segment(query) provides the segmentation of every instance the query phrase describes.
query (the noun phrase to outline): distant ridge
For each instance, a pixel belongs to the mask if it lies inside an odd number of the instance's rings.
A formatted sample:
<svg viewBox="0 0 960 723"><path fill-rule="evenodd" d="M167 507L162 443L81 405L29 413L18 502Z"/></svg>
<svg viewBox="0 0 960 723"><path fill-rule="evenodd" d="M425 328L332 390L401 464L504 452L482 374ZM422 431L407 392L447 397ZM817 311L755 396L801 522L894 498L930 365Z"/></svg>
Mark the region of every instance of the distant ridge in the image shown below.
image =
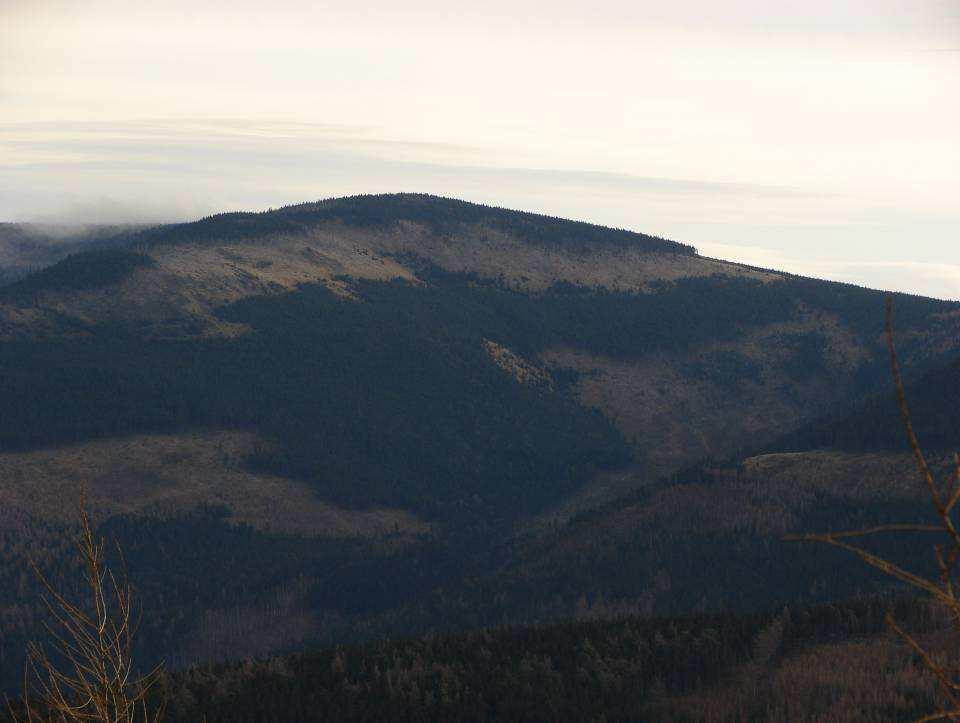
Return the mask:
<svg viewBox="0 0 960 723"><path fill-rule="evenodd" d="M297 233L321 222L339 222L356 228L388 228L400 222L410 222L423 225L437 235L453 234L466 225L482 225L513 234L526 243L549 247L586 248L597 246L634 247L654 252L697 255L693 246L653 236L599 225L419 193L357 195L298 204L261 212L238 212L217 214L192 222L155 227L140 232L133 238L144 244L171 244L206 241L243 240L271 233Z"/></svg>

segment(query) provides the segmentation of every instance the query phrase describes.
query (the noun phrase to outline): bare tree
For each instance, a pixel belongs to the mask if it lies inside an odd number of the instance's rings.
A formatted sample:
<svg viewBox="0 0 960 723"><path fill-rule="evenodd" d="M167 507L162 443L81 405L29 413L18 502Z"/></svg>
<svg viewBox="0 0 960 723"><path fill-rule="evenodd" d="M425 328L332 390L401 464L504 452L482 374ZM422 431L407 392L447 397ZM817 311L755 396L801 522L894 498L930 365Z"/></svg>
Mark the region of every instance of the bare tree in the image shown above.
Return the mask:
<svg viewBox="0 0 960 723"><path fill-rule="evenodd" d="M910 524L889 524L849 531L791 536L787 538L823 543L853 553L867 564L924 593L935 604L947 610L953 634L960 639L960 598L956 595L960 580L957 574L957 563L960 558L960 536L953 520L954 511L960 501L960 456L954 454L954 472L943 484L936 480L916 435L906 396L893 334L893 300L888 298L886 305L886 337L896 395L903 425L919 472L935 511L935 523L930 525ZM856 540L881 534L904 533L930 533L939 539L932 547L939 574L937 578L929 578L906 569L864 549ZM928 671L935 677L947 703L939 711L922 717L917 723L940 720L960 721L960 669L954 660L947 659L921 644L917 639L899 626L892 615L887 613L887 624L919 657Z"/></svg>
<svg viewBox="0 0 960 723"><path fill-rule="evenodd" d="M133 659L133 645L140 618L133 589L128 580L121 550L117 544L122 569L119 575L114 574L105 560L106 543L93 532L82 496L79 515L80 529L76 539L77 557L82 566L85 596L81 602L72 602L56 589L34 563L34 569L45 591L41 600L52 620L45 625L52 641L50 652L42 645L32 641L28 646L22 694L18 706L8 701L9 712L16 723L73 723L82 722L109 723L156 723L162 719L165 706L159 690L153 695L163 675L162 663L146 675L137 675ZM152 704L148 699L157 698Z"/></svg>

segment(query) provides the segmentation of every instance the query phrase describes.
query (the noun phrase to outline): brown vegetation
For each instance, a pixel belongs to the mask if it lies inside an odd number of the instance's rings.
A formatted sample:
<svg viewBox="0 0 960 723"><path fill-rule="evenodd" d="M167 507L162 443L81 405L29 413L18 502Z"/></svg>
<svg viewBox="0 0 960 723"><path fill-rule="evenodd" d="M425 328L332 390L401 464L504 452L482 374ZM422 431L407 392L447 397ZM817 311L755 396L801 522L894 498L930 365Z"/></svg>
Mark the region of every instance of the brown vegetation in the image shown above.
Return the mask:
<svg viewBox="0 0 960 723"><path fill-rule="evenodd" d="M531 291L542 291L559 281L613 289L648 291L653 283L689 277L719 275L777 280L778 274L756 271L736 264L683 255L601 247L585 252L531 246L510 235L480 226L465 229L456 236L436 236L412 222L403 222L391 231L356 229L334 222L320 223L303 234L266 236L250 241L209 241L152 247L149 252L156 265L138 271L117 286L69 292L47 292L29 309L0 302L0 338L58 336L76 331L61 324L64 318L83 323L123 323L135 320L157 336L230 336L246 332L245 326L225 322L214 314L216 308L243 298L289 291L304 283L321 283L340 295L351 296L343 278L382 280L400 278L417 282L415 271L394 255L412 254L449 271L472 272Z"/></svg>
<svg viewBox="0 0 960 723"><path fill-rule="evenodd" d="M533 364L506 347L490 340L484 340L484 346L494 363L519 382L523 384L529 384L537 386L542 386L548 389L553 389L553 380L548 371L543 368Z"/></svg>
<svg viewBox="0 0 960 723"><path fill-rule="evenodd" d="M275 475L255 473L246 468L245 460L254 448L266 444L253 433L224 430L206 430L176 434L137 435L34 451L0 453L0 520L12 529L13 521L27 516L66 523L72 515L60 502L73 493L81 481L86 485L93 518L122 514L179 514L204 505L221 505L229 509L231 520L263 531L334 537L373 537L400 532L416 534L428 528L413 515L402 510L382 508L350 510L323 502L305 482Z"/></svg>
<svg viewBox="0 0 960 723"><path fill-rule="evenodd" d="M437 236L416 222L406 221L400 225L400 233L371 237L371 244L386 253L416 254L450 272L472 272L486 278L503 280L508 285L531 292L543 291L559 281L594 287L632 291L650 291L656 283L684 278L717 275L775 281L783 277L778 273L757 270L738 264L691 255L650 251L646 249L600 245L586 249L551 248L529 244L511 234L481 225L468 226L455 236Z"/></svg>
<svg viewBox="0 0 960 723"><path fill-rule="evenodd" d="M571 348L553 348L539 355L547 367L570 368L582 374L573 391L582 404L602 410L642 455L648 477L666 474L710 457L724 459L745 446L761 445L819 415L835 401L849 395L849 377L869 351L836 317L822 314L814 318L798 308L797 320L755 328L741 340L709 343L683 351L653 353L637 360L618 360ZM792 354L781 342L783 336L821 333L825 339L824 371L798 379ZM703 371L721 358L736 358L755 368L754 373L731 384L730 380Z"/></svg>

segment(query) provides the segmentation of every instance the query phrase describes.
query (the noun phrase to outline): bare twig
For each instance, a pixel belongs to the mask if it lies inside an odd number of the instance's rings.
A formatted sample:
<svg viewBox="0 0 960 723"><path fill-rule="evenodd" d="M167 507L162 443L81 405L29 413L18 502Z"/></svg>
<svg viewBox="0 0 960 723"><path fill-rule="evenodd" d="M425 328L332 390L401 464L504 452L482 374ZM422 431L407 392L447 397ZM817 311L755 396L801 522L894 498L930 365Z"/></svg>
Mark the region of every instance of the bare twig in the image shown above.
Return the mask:
<svg viewBox="0 0 960 723"><path fill-rule="evenodd" d="M45 625L52 642L52 657L41 644L28 644L23 690L18 707L8 702L8 710L15 723L159 723L166 708L162 699L152 706L147 702L163 676L163 665L158 666L145 675L137 675L132 653L139 617L133 589L127 578L122 552L117 548L123 569L119 577L106 565L105 542L94 534L82 494L79 515L80 529L75 544L88 595L82 603L73 603L54 587L36 565L32 566L44 590L41 600L52 621Z"/></svg>
<svg viewBox="0 0 960 723"><path fill-rule="evenodd" d="M944 606L951 616L954 635L960 635L960 601L956 594L955 570L960 554L960 538L951 514L960 499L960 455L954 455L954 471L943 493L939 487L915 432L894 340L892 299L887 298L885 332L896 396L902 423L920 476L928 492L937 517L937 525L891 524L850 531L790 536L786 539L813 541L839 548L854 554L866 563L890 576L926 593L936 602ZM891 532L937 532L945 534L949 546L933 545L940 579L930 579L905 569L844 540ZM917 723L942 720L960 721L960 679L953 665L942 664L912 636L900 627L889 613L887 619L888 626L921 660L925 668L936 678L939 688L948 702L949 706L919 719Z"/></svg>

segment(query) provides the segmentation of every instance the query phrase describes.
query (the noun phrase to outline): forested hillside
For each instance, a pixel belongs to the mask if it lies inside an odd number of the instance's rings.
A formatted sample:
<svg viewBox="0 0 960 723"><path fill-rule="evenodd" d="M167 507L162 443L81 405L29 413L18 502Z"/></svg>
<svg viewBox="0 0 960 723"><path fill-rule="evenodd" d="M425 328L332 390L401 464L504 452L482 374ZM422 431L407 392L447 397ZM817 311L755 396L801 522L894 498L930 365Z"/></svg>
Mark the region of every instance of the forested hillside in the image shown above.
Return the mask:
<svg viewBox="0 0 960 723"><path fill-rule="evenodd" d="M171 721L344 721L411 720L435 721L566 720L651 721L829 720L908 721L932 711L938 698L911 655L884 635L883 615L890 602L880 600L809 608L787 608L775 614L738 618L721 616L680 619L620 619L615 621L569 623L529 629L505 629L384 642L358 647L340 647L292 656L212 668L197 668L175 675L171 683ZM903 600L893 605L902 623L921 635L937 631L939 622L918 604Z"/></svg>
<svg viewBox="0 0 960 723"><path fill-rule="evenodd" d="M120 540L147 607L140 654L179 665L401 634L536 622L574 616L765 610L784 604L877 593L883 582L835 558L782 541L785 533L923 515L925 509L900 456L878 457L883 441L828 451L770 446L825 414L838 419L886 382L881 293L700 258L692 247L641 234L425 196L400 194L336 199L259 214L224 214L193 223L122 232L107 247L75 254L0 289L0 667L4 688L16 684L24 642L40 628L27 554L56 582L69 588L77 573L64 558L71 506L83 481L100 530ZM899 294L896 305L903 359L911 380L957 357L960 305ZM955 439L945 407L930 414L924 439ZM896 485L883 487L877 462L896 470ZM916 389L944 389L944 380L931 376ZM804 451L801 458L760 453Z"/></svg>
<svg viewBox="0 0 960 723"><path fill-rule="evenodd" d="M830 448L857 451L904 451L908 448L892 387L855 404L854 409L837 417L818 420L803 426L773 445L774 449L795 450ZM951 362L928 371L908 387L909 402L916 421L918 438L923 446L930 449L951 451L960 448L960 416L956 413L957 401L960 397L960 357Z"/></svg>

